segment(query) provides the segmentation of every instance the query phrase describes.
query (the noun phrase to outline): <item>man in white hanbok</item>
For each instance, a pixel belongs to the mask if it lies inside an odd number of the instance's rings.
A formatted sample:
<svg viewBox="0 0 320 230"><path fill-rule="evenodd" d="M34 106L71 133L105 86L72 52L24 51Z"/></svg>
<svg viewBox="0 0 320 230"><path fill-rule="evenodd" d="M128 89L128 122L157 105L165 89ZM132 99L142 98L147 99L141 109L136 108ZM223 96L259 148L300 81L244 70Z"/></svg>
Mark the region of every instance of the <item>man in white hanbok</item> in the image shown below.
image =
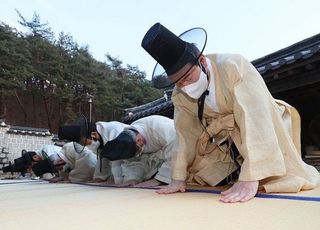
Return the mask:
<svg viewBox="0 0 320 230"><path fill-rule="evenodd" d="M49 173L59 172L59 176L58 176L49 180L52 182L65 181L69 181L73 183L84 182L92 180L95 167L97 162L95 153L94 155L91 150L86 147L84 147L81 153L76 152L75 145L79 145L76 143L70 142L59 148L51 148L54 146L46 146L42 150L37 156L43 159L34 164L32 168L36 175L43 175Z"/></svg>
<svg viewBox="0 0 320 230"><path fill-rule="evenodd" d="M171 182L171 155L176 133L175 132L173 120L163 116L153 115L135 121L116 138L104 147L104 151L102 155L106 158L112 158L116 156L120 156L125 152L130 150L130 145L132 142L132 152L126 155L131 155L132 157L128 159L121 159L114 163L112 168L115 181L116 184L134 185L140 187L156 186L165 183L167 184Z"/></svg>

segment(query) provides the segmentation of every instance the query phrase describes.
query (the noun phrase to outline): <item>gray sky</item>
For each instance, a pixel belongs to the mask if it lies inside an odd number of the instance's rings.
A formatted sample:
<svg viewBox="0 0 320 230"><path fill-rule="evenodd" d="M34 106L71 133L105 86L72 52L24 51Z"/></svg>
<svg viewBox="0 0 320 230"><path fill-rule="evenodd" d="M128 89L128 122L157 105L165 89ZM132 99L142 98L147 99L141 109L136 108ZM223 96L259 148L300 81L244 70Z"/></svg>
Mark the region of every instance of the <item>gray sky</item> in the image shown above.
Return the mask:
<svg viewBox="0 0 320 230"><path fill-rule="evenodd" d="M266 1L252 0L204 0L200 1L190 0L115 0L0 0L0 20L21 30L17 22L19 18L14 9L18 9L26 19L31 19L35 11L39 14L42 22L48 22L56 36L62 31L71 34L79 45L89 45L90 52L96 60L105 61L105 54L107 53L122 60L124 64L136 65L148 74L146 78L150 79L155 62L140 46L142 38L146 32L154 23L159 22L178 35L186 30L195 27L203 27L208 32L208 42L204 53L239 53L251 60L261 57L316 34L320 32L320 0L270 0Z"/></svg>

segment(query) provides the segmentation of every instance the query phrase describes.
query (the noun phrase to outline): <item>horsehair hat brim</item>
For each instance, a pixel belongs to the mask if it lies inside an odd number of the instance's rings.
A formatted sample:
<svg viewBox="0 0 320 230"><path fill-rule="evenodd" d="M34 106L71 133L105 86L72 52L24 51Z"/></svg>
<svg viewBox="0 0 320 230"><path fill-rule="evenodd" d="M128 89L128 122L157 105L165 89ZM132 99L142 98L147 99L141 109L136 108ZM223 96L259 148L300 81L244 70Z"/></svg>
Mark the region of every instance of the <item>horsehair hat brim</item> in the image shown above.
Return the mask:
<svg viewBox="0 0 320 230"><path fill-rule="evenodd" d="M81 113L77 120L72 124L74 125L78 125L80 128L80 139L85 138L87 138L89 134L89 123L87 117L82 114Z"/></svg>
<svg viewBox="0 0 320 230"><path fill-rule="evenodd" d="M143 39L141 45L157 62L152 75L152 83L155 88L168 88L185 76L190 70L193 65L197 63L205 48L207 40L207 32L202 28L198 27L190 29L179 35L179 37L174 34L165 27L159 23L157 23L148 30ZM182 72L179 76L172 80L169 76L177 72L188 63L190 63L191 67Z"/></svg>
<svg viewBox="0 0 320 230"><path fill-rule="evenodd" d="M82 114L70 125L64 125L59 127L58 137L62 140L66 140L75 142L79 143L83 138L87 138L90 137L91 131L95 129L95 123L88 122L87 118L83 115Z"/></svg>
<svg viewBox="0 0 320 230"><path fill-rule="evenodd" d="M87 144L86 139L90 138L91 134L92 130L93 132L93 127L95 127L95 123L89 122L88 121L87 117L82 114L81 113L79 117L74 123L74 125L78 125L80 127L79 140L73 142L74 150L79 154L83 152Z"/></svg>

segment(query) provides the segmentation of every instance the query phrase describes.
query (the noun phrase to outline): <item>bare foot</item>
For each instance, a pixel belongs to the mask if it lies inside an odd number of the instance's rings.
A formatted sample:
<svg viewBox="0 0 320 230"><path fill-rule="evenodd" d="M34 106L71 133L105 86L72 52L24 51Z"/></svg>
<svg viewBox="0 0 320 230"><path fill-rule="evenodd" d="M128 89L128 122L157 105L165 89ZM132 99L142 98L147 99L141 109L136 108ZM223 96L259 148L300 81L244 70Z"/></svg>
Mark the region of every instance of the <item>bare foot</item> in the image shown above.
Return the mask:
<svg viewBox="0 0 320 230"><path fill-rule="evenodd" d="M161 182L160 182L155 179L150 179L152 180L148 180L135 185L132 187L140 188L144 188L153 187L157 186L161 184Z"/></svg>
<svg viewBox="0 0 320 230"><path fill-rule="evenodd" d="M225 203L245 202L251 199L256 195L258 188L259 182L257 181L237 181L232 187L227 190L223 192L221 192L222 197L219 200Z"/></svg>
<svg viewBox="0 0 320 230"><path fill-rule="evenodd" d="M172 180L172 182L167 186L161 189L156 191L159 194L170 194L178 192L185 192L186 188L186 184L185 181L176 180Z"/></svg>

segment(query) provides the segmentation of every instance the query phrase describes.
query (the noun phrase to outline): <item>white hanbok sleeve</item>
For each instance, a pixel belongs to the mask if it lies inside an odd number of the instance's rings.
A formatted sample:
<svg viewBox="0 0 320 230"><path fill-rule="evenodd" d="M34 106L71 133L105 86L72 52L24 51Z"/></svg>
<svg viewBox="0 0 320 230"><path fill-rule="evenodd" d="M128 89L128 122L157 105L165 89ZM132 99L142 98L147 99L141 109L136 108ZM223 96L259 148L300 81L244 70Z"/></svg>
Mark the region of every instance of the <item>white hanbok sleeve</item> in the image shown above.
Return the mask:
<svg viewBox="0 0 320 230"><path fill-rule="evenodd" d="M94 179L98 179L105 180L109 179L112 174L111 172L111 168L110 161L105 158L100 159L100 157L97 161L96 166L94 172L93 180Z"/></svg>
<svg viewBox="0 0 320 230"><path fill-rule="evenodd" d="M121 165L122 172L123 176L123 183L133 180L139 183L143 181L145 177L145 175L148 170L147 158L143 157L142 158L143 154L141 157L128 160L125 160Z"/></svg>
<svg viewBox="0 0 320 230"><path fill-rule="evenodd" d="M128 126L128 125L116 121L112 121L110 122L98 122L96 123L97 127L97 131L98 131L103 141L103 144L105 144L109 141L113 140L115 138L122 132L124 128ZM100 159L100 156L97 162L94 174L94 179L108 180L109 179L113 176L112 174L111 167L111 163L108 159L104 158ZM99 156L99 152L97 155Z"/></svg>
<svg viewBox="0 0 320 230"><path fill-rule="evenodd" d="M143 154L142 156L128 160L124 161L125 162L121 165L124 181L123 179L123 183L128 182L126 181L134 180L138 182L142 182L150 179L157 173L159 168L162 164L163 160L158 157L159 153L157 151L156 153L148 154Z"/></svg>
<svg viewBox="0 0 320 230"><path fill-rule="evenodd" d="M69 172L69 180L74 183L79 182L85 182L93 179L93 177L97 161L96 156L92 151L86 148L85 148L82 153L81 153L77 155L74 168Z"/></svg>
<svg viewBox="0 0 320 230"><path fill-rule="evenodd" d="M155 153L156 155L159 159L159 161L164 162L159 165L158 171L154 178L159 181L167 184L171 183L171 175L172 169L171 171L172 166L171 163L172 155L174 148L175 143L174 141L170 141L165 147L164 149Z"/></svg>

